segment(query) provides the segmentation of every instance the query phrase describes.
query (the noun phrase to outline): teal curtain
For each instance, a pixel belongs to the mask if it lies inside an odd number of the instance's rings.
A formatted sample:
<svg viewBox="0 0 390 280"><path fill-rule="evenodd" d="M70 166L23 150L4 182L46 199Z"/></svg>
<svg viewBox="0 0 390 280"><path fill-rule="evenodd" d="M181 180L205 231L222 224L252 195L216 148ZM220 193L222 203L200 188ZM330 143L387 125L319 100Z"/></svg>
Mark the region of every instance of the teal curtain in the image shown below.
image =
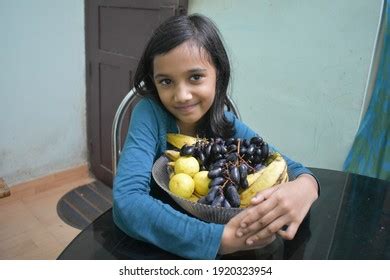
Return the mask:
<svg viewBox="0 0 390 280"><path fill-rule="evenodd" d="M390 180L390 81L390 13L389 0L384 1L383 28L384 28L383 45L376 79L370 102L364 117L359 128L350 151L344 163L344 170L347 171L386 180Z"/></svg>

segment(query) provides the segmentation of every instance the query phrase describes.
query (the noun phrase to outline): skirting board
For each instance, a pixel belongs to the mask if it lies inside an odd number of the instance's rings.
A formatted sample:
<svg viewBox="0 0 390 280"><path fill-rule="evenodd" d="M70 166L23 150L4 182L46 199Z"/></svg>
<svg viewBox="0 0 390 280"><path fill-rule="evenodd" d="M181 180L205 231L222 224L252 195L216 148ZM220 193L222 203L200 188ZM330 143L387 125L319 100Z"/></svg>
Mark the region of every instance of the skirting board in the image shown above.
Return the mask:
<svg viewBox="0 0 390 280"><path fill-rule="evenodd" d="M79 166L62 171L54 173L35 179L25 182L14 185L9 187L10 192L12 198L19 198L37 194L56 187L62 186L69 183L70 184L76 181L83 180L91 177L89 171L88 163L83 165Z"/></svg>

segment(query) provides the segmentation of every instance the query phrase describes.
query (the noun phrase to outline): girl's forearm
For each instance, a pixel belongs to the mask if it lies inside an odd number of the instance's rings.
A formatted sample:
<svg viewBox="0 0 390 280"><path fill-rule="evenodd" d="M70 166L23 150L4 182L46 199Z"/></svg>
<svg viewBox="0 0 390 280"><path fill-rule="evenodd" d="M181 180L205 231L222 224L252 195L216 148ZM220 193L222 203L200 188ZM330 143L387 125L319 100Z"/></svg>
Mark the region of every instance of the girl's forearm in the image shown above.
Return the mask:
<svg viewBox="0 0 390 280"><path fill-rule="evenodd" d="M314 200L318 198L318 194L319 188L318 184L316 180L312 175L308 174L301 174L301 175L297 177L296 181L299 181L300 184L303 185L308 188L308 190L312 192L315 199Z"/></svg>

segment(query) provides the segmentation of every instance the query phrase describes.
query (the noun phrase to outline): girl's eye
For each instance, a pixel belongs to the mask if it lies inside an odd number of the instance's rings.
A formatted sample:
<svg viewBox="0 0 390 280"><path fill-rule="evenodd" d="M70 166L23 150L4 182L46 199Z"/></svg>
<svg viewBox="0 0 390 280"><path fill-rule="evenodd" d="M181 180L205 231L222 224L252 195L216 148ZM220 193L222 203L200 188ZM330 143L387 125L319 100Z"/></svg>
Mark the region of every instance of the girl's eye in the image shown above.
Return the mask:
<svg viewBox="0 0 390 280"><path fill-rule="evenodd" d="M200 81L202 79L202 75L200 75L194 74L196 75L192 75L190 79L193 81Z"/></svg>
<svg viewBox="0 0 390 280"><path fill-rule="evenodd" d="M173 82L169 79L163 79L159 81L159 85L160 84L164 86L167 86L171 84Z"/></svg>

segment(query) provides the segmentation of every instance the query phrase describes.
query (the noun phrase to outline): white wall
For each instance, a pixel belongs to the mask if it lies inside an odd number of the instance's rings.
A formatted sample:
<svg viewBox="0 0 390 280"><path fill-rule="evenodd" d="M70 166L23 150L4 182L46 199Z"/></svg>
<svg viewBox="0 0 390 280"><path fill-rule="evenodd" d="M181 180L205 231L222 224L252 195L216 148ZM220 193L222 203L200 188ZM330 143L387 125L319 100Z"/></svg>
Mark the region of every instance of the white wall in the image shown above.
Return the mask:
<svg viewBox="0 0 390 280"><path fill-rule="evenodd" d="M190 0L189 12L201 12L214 19L224 35L234 66L233 95L239 106L244 120L252 127L287 154L311 166L340 169L358 127L359 114L363 104L364 91L380 10L381 0L333 0L329 1L289 0L272 1L258 0L235 1L231 0ZM82 164L87 163L86 132L84 25L84 3L80 0L63 1L59 0L18 0L12 1L0 0L0 175L11 185Z"/></svg>
<svg viewBox="0 0 390 280"><path fill-rule="evenodd" d="M87 162L86 136L85 65L84 36L84 2L79 0L64 1L40 0L20 0L12 1L0 0L0 32L1 36L0 69L0 175L10 185L76 166Z"/></svg>
<svg viewBox="0 0 390 280"><path fill-rule="evenodd" d="M209 16L216 22L225 38L232 61L234 71L232 92L245 122L285 153L309 166L340 170L351 145L358 127L360 112L362 108L366 82L380 13L381 0L323 0L319 1L305 0L247 0L243 1L223 0L208 1L204 0L189 0L189 13L199 12Z"/></svg>

